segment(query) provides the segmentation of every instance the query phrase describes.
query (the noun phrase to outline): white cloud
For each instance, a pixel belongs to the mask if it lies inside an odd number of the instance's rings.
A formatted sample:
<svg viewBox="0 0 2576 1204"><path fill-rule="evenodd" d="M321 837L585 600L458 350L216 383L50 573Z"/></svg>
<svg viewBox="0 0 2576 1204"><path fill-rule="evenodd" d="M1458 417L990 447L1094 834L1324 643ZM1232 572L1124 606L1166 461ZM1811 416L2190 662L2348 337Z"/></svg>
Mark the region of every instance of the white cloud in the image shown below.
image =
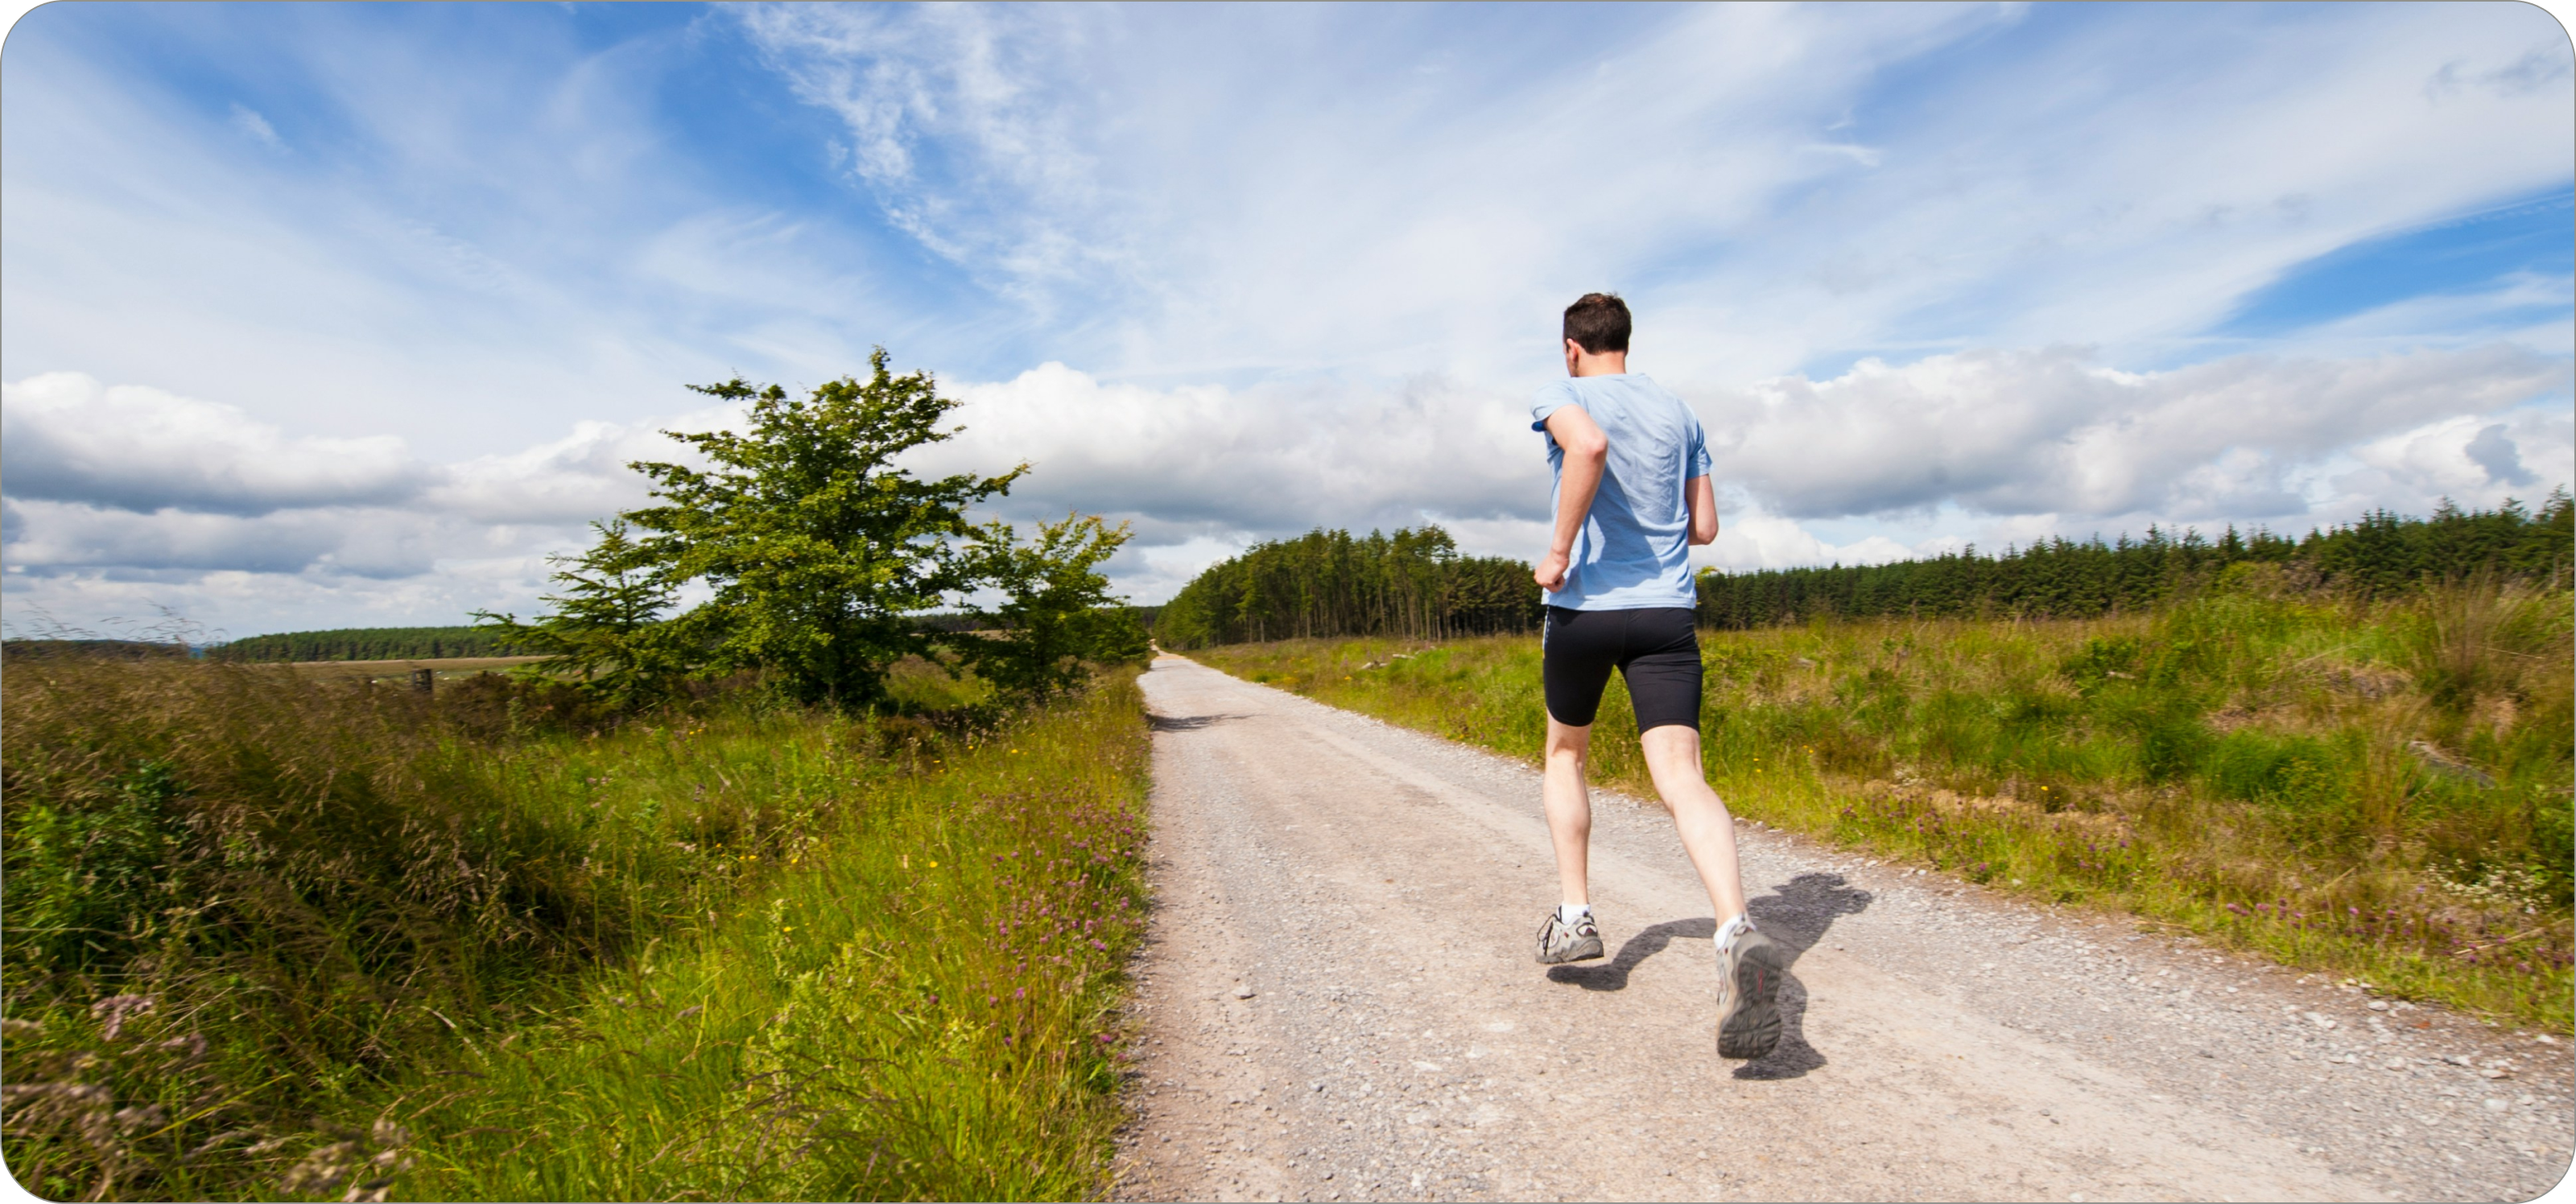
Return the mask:
<svg viewBox="0 0 2576 1204"><path fill-rule="evenodd" d="M12 381L69 369L109 380L150 381L312 435L398 435L425 458L455 461L552 438L583 419L628 421L687 405L681 383L719 380L734 372L816 381L862 364L869 343L883 340L917 363L941 329L876 260L880 239L826 211L783 212L775 196L743 196L675 138L652 109L672 47L649 39L583 56L532 38L485 36L451 42L332 13L275 11L230 18L260 49L242 71L270 73L332 137L293 156L272 155L214 110L211 120L167 79L42 41L42 11L13 36L0 203L0 353ZM539 34L543 17L494 16ZM291 110L263 114L292 131Z"/></svg>
<svg viewBox="0 0 2576 1204"><path fill-rule="evenodd" d="M160 575L221 571L385 578L411 577L433 570L435 544L471 541L476 533L460 532L433 516L382 508L332 507L275 512L252 516L167 509L144 513L72 502L0 499L9 508L13 534L7 543L8 563L25 570L51 572L91 568Z"/></svg>
<svg viewBox="0 0 2576 1204"><path fill-rule="evenodd" d="M1780 377L1738 389L1684 389L1706 422L1725 495L1722 536L1694 562L1731 568L1874 562L1981 546L2174 525L2268 524L2293 529L2348 520L2377 505L2423 514L2441 497L2488 507L2576 479L2569 455L2568 363L2503 345L2335 361L2242 356L2164 372L2117 372L2076 349L1964 352L1893 366L1870 359L1835 378ZM1429 377L1397 389L1116 385L1052 363L1005 382L955 386L967 434L920 457L927 470L964 471L1026 458L1036 465L1005 509L1031 518L1074 508L1140 520L1140 545L1116 566L1122 584L1146 598L1168 594L1177 564L1204 565L1252 542L1323 526L1359 529L1440 522L1472 553L1530 557L1545 544L1546 468L1520 399ZM1826 537L1818 522L1880 519L1881 530Z"/></svg>
<svg viewBox="0 0 2576 1204"><path fill-rule="evenodd" d="M1074 509L1194 526L1203 532L1302 530L1311 524L1417 523L1425 508L1465 516L1532 512L1545 506L1545 468L1522 401L1426 376L1397 386L1261 385L1238 391L1207 384L1160 390L1107 382L1052 362L1005 382L954 385L964 435L915 455L925 472L986 471L1024 459L1035 469L1014 491L1011 510L1033 514Z"/></svg>
<svg viewBox="0 0 2576 1204"><path fill-rule="evenodd" d="M2468 352L2421 352L2342 361L2284 360L2247 355L2164 372L2124 373L2103 367L2082 351L2069 349L1936 355L1898 368L1867 359L1839 378L1818 382L1792 377L1698 395L1720 475L1792 517L1815 518L1881 514L1952 503L1993 516L2046 513L2072 518L2145 514L2181 522L2308 515L2320 500L2300 488L2300 476L2359 444L2440 421L2462 422L2568 396L2568 363L2496 345Z"/></svg>
<svg viewBox="0 0 2576 1204"><path fill-rule="evenodd" d="M1951 10L1882 10L1849 22L1801 11L1727 6L1659 12L1635 25L1590 25L1584 51L1535 50L1487 31L1485 45L1444 45L1461 30L1430 14L1241 9L1184 11L778 8L737 10L798 93L840 117L858 148L854 171L900 226L928 247L1044 310L1100 313L1077 321L1091 366L1117 376L1258 366L1294 372L1328 362L1394 373L1481 368L1545 355L1554 310L1573 294L1761 219L1777 190L1855 168L1850 154L1810 154L1816 131L1880 65L1976 27L1983 18ZM1258 53L1208 53L1209 46L1262 47Z"/></svg>
<svg viewBox="0 0 2576 1204"><path fill-rule="evenodd" d="M581 524L647 503L647 481L625 466L638 460L695 463L691 450L663 435L662 430L696 431L728 426L740 416L732 406L705 410L659 422L624 424L592 421L579 423L567 437L518 452L483 456L447 467L442 483L423 494L423 507L481 522L531 524Z"/></svg>
<svg viewBox="0 0 2576 1204"><path fill-rule="evenodd" d="M2338 501L2423 514L2441 497L2463 505L2493 507L2509 496L2529 503L2548 490L2576 480L2576 416L2561 406L2528 407L2498 415L2461 414L2370 440L2350 450L2347 470L2328 475L2328 487Z"/></svg>
<svg viewBox="0 0 2576 1204"><path fill-rule="evenodd" d="M396 437L341 439L290 436L231 407L138 386L105 386L80 374L60 373L5 385L0 554L11 609L39 608L70 623L149 614L158 606L238 633L277 629L294 614L340 615L325 622L457 622L474 607L532 608L547 579L546 555L586 545L586 523L647 501L646 482L624 466L634 459L693 460L691 452L658 432L727 425L736 411L722 406L639 424L583 423L565 438L531 448L441 465L414 458Z"/></svg>
<svg viewBox="0 0 2576 1204"><path fill-rule="evenodd" d="M1732 569L1883 560L2165 524L2268 523L2282 530L2346 520L2373 506L2423 514L2440 498L2486 507L2576 478L2576 418L2567 408L2568 364L2505 347L2333 362L2241 357L2157 373L2120 373L2070 349L1957 353L1895 367L1871 360L1826 381L1787 376L1740 389L1688 390L1710 431L1722 493L1722 535L1693 562ZM451 622L473 607L532 609L546 577L545 555L585 544L584 524L647 500L630 460L686 458L660 431L729 427L740 413L725 406L634 424L590 422L539 446L437 465L410 456L398 440L301 438L203 401L65 374L8 384L0 554L12 607L35 603L60 616L139 597L242 631L270 629L343 590L349 612L377 621ZM1546 541L1547 469L1521 400L1429 375L1394 387L1290 385L1147 387L1106 382L1053 362L1001 382L949 384L962 434L910 457L917 472L994 472L1025 458L1035 469L995 511L1019 523L1081 510L1135 523L1138 538L1107 567L1120 592L1150 603L1251 542L1321 527L1447 526L1469 553L1530 558Z"/></svg>
<svg viewBox="0 0 2576 1204"><path fill-rule="evenodd" d="M284 149L284 144L268 120L258 112L236 102L232 105L230 121L235 128L272 149Z"/></svg>
<svg viewBox="0 0 2576 1204"><path fill-rule="evenodd" d="M906 10L766 5L735 10L802 99L837 113L849 129L851 170L878 189L885 218L926 248L982 276L987 283L1042 308L1049 302L1045 289L1118 267L1123 239L1099 239L1096 227L1110 199L1077 132L1088 119L1049 59L1087 43L1081 21L1064 11L1030 10L1006 18L972 5Z"/></svg>
<svg viewBox="0 0 2576 1204"><path fill-rule="evenodd" d="M139 512L168 508L255 516L290 507L389 503L415 495L438 474L413 458L400 438L288 438L273 426L252 421L240 409L137 386L108 387L83 373L61 372L35 376L0 390L0 470L13 497L81 502Z"/></svg>
<svg viewBox="0 0 2576 1204"><path fill-rule="evenodd" d="M2014 15L1976 9L1719 7L1632 11L1633 23L1586 19L1579 42L1533 18L1513 31L1370 10L1200 10L1138 19L1121 10L744 9L741 18L799 94L837 116L860 147L854 174L920 243L1048 313L1095 313L1062 331L1086 353L1068 361L1111 378L1360 368L1395 376L1434 368L1471 381L1545 367L1555 307L1587 287L1618 286L1641 306L1640 343L1674 376L1747 383L1847 350L2084 343L2127 365L2187 355L2243 297L2318 254L2566 182L2575 138L2562 30L2531 9L2208 10L2066 10L2003 49ZM2371 354L2441 337L2567 339L2508 313L2516 298L2425 307L2320 333ZM1261 46L1259 54L1206 54L1209 45Z"/></svg>
<svg viewBox="0 0 2576 1204"><path fill-rule="evenodd" d="M1746 501L1722 516L1718 539L1692 553L1693 565L1734 571L1826 564L1862 564L1885 563L1921 554L1928 549L1907 546L1881 535L1871 535L1848 545L1837 545L1827 542L1790 519L1764 511L1758 503Z"/></svg>

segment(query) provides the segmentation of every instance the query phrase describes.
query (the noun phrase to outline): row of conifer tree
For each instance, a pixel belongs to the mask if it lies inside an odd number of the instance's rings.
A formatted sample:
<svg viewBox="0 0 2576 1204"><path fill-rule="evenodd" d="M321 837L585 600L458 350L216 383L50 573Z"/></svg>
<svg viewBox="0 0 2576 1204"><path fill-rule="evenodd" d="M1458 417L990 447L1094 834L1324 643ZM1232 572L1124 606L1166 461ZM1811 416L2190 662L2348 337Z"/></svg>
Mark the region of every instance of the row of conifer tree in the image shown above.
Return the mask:
<svg viewBox="0 0 2576 1204"><path fill-rule="evenodd" d="M2145 609L2219 580L2234 565L2272 565L2286 588L2374 597L2483 574L2565 588L2576 565L2576 508L2562 487L2535 510L2511 501L2494 510L2463 510L2446 502L2429 517L2413 518L2382 510L2298 537L2228 527L2218 537L2151 526L2143 538L2050 540L1992 555L1971 547L1942 556L1883 564L1700 573L1697 582L1699 624L1712 629L1743 629L1831 616L2078 618ZM1420 639L1536 630L1545 600L1524 563L1506 557L1463 557L1445 530L1430 526L1362 537L1337 529L1259 544L1206 570L1163 607L1153 626L1158 642L1173 649L1290 638L1377 636Z"/></svg>
<svg viewBox="0 0 2576 1204"><path fill-rule="evenodd" d="M268 634L234 640L209 649L210 658L260 662L361 661L504 656L494 631L470 626L346 629Z"/></svg>
<svg viewBox="0 0 2576 1204"><path fill-rule="evenodd" d="M1259 544L1204 571L1161 608L1154 621L1154 636L1163 646L1178 649L1267 640L1352 635L1384 635L1423 639L1532 630L1540 609L1528 566L1510 558L1460 556L1452 537L1436 525L1360 537L1343 530L1317 530L1296 538Z"/></svg>
<svg viewBox="0 0 2576 1204"><path fill-rule="evenodd" d="M2150 608L2216 580L2233 565L2278 565L2282 583L2293 588L2377 597L2393 596L2429 581L2461 580L2484 573L2528 581L2567 583L2571 562L2571 505L2562 489L2533 511L2511 501L2494 511L2462 510L2445 502L2430 518L2410 518L2379 509L2353 522L2294 538L2259 529L2247 535L2230 526L2215 540L2189 528L2177 534L2151 526L2144 538L2050 540L1991 556L1971 548L1937 557L1866 566L1840 566L1701 574L1698 583L1700 625L1735 630L1795 622L1818 616L1868 616L2080 618Z"/></svg>

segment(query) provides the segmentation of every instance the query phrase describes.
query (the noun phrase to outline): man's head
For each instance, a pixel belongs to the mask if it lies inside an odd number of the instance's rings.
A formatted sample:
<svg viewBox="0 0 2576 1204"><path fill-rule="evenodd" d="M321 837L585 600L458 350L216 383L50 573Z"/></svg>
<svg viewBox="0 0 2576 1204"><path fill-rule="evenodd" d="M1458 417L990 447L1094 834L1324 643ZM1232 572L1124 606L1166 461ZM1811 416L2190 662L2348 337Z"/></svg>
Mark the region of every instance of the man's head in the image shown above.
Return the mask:
<svg viewBox="0 0 2576 1204"><path fill-rule="evenodd" d="M1592 293L1583 296L1565 310L1563 347L1569 376L1622 375L1627 371L1625 362L1631 330L1630 314L1625 304L1616 294Z"/></svg>
<svg viewBox="0 0 2576 1204"><path fill-rule="evenodd" d="M1631 315L1623 300L1615 294L1587 293L1564 310L1563 334L1565 339L1579 345L1584 352L1594 355L1628 351L1631 329Z"/></svg>

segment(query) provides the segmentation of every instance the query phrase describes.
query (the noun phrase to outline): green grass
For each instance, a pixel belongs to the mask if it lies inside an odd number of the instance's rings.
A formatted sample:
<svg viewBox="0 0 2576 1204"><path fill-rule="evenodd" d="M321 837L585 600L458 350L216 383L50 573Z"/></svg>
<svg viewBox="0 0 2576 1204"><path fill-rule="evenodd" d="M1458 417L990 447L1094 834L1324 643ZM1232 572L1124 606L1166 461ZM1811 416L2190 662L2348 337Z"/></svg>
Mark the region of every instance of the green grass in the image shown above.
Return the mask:
<svg viewBox="0 0 2576 1204"><path fill-rule="evenodd" d="M506 1047L483 1041L454 1069L477 1077L420 1084L423 1095L447 1085L457 1096L402 1115L422 1149L406 1193L455 1199L834 1198L1019 1199L1100 1195L1117 1081L1107 1039L1122 964L1141 932L1144 739L1132 677L1122 677L1080 704L959 748L933 774L876 787L786 849L784 871L721 922L596 983Z"/></svg>
<svg viewBox="0 0 2576 1204"><path fill-rule="evenodd" d="M763 703L757 691L724 692L663 715L602 727L545 685L488 679L434 696L303 681L284 671L193 662L12 657L0 710L0 800L5 800L9 932L0 971L0 1088L8 1166L30 1190L58 1198L339 1197L347 1192L509 1198L1075 1195L1100 1190L1111 1078L1103 1033L1142 904L1135 865L1147 739L1131 677L1113 674L1085 695L1018 716L997 711L980 687L916 666L896 674L904 714L852 718Z"/></svg>
<svg viewBox="0 0 2576 1204"><path fill-rule="evenodd" d="M2569 596L2470 586L2368 607L2283 594L2256 574L2237 574L2228 588L2150 615L2067 622L1855 621L1703 636L1705 762L1712 781L1740 814L2045 901L2123 909L2145 921L2406 995L2564 1032L2571 1013ZM1363 640L1240 645L1194 653L1214 667L1438 734L1534 760L1544 728L1537 640L1507 636L1431 646ZM1594 778L1651 795L1622 688L1615 679L1594 738Z"/></svg>

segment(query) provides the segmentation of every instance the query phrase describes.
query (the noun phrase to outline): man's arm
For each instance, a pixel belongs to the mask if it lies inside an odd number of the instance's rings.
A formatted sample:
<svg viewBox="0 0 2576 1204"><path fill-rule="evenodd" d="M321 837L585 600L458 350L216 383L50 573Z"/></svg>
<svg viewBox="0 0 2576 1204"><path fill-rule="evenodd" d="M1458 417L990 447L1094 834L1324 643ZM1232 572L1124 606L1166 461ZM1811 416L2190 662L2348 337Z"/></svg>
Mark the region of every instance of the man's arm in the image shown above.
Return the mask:
<svg viewBox="0 0 2576 1204"><path fill-rule="evenodd" d="M1580 406L1566 405L1555 410L1546 420L1548 432L1564 452L1551 548L1532 576L1549 593L1563 589L1574 543L1585 522L1605 469L1607 448L1607 436Z"/></svg>
<svg viewBox="0 0 2576 1204"><path fill-rule="evenodd" d="M1719 533L1719 517L1714 501L1712 479L1706 475L1689 480L1686 492L1689 515L1689 529L1688 542L1694 546L1708 545Z"/></svg>

